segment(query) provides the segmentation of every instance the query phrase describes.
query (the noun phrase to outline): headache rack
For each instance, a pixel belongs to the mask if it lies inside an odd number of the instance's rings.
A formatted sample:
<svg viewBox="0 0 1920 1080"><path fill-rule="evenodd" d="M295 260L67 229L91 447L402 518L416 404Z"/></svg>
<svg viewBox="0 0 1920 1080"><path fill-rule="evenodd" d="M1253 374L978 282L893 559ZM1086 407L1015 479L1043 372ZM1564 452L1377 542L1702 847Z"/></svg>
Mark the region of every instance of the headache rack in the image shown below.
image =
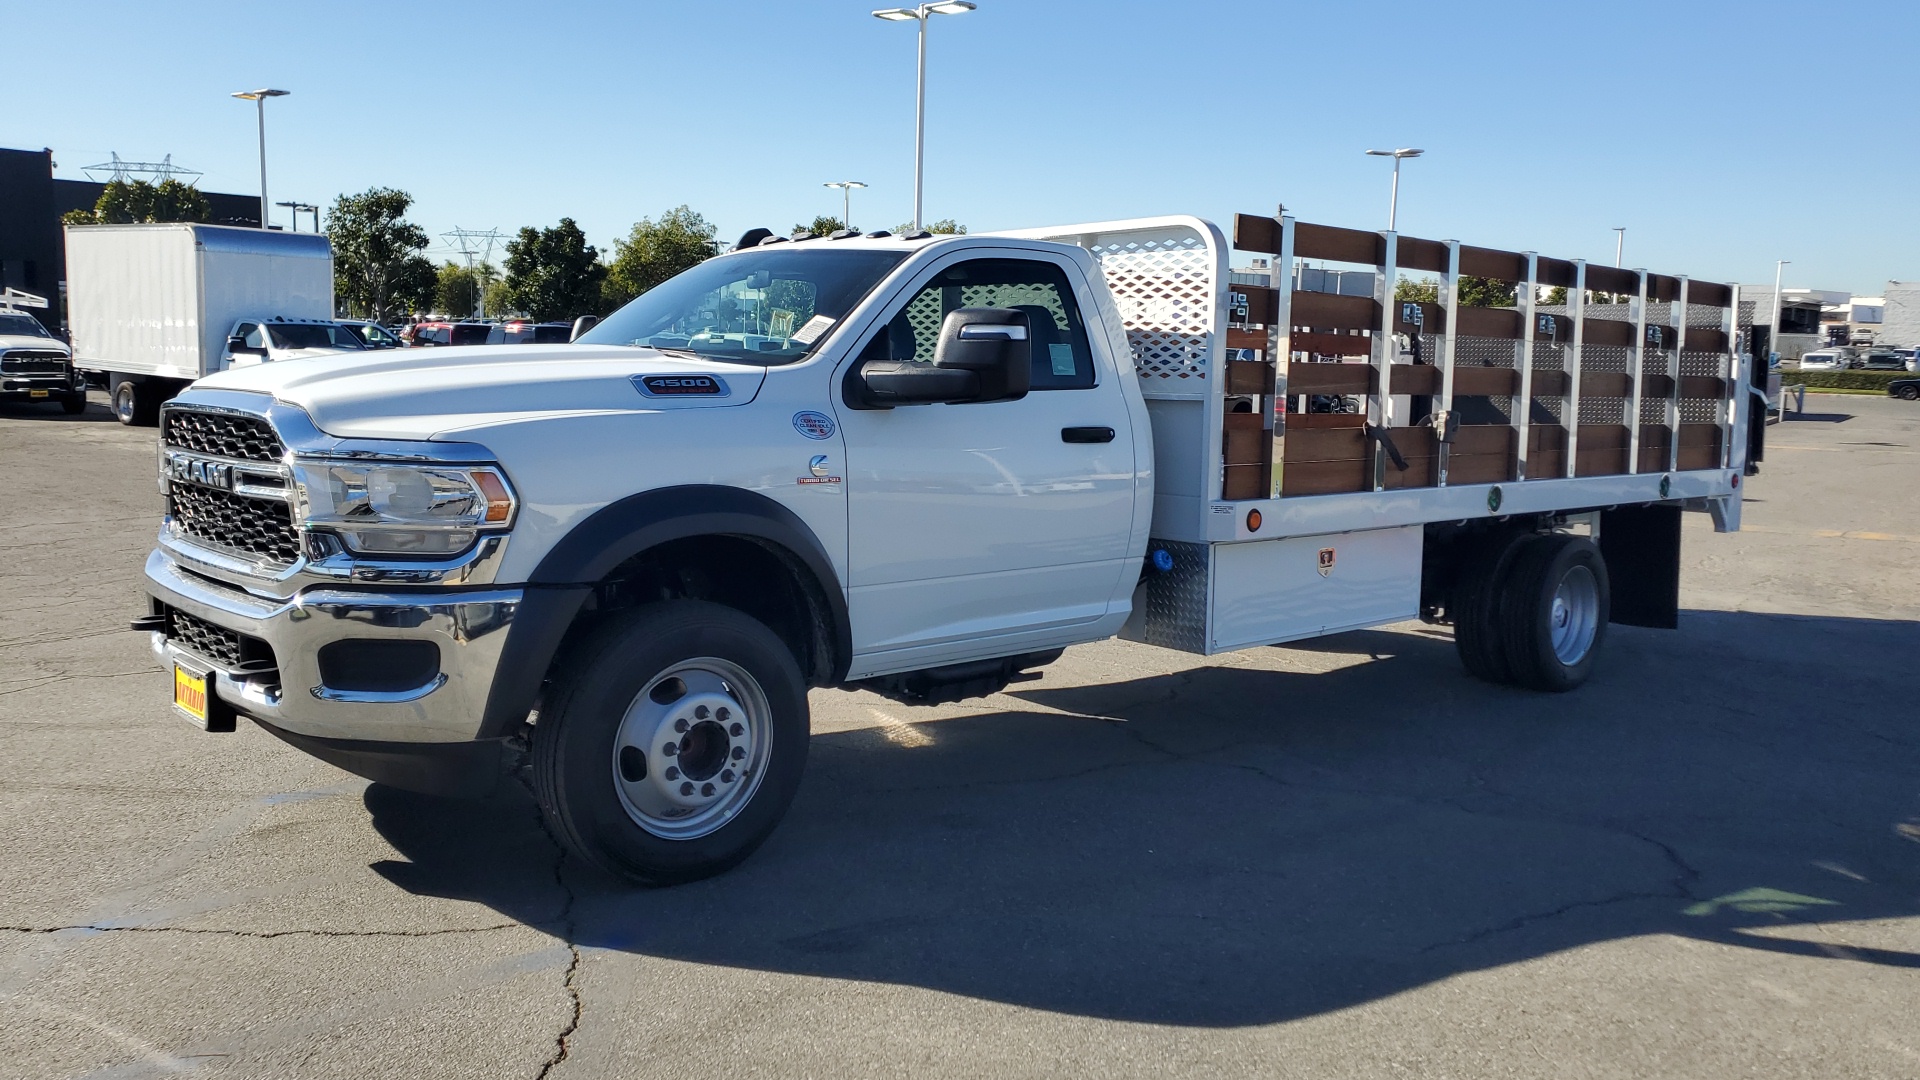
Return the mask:
<svg viewBox="0 0 1920 1080"><path fill-rule="evenodd" d="M1225 234L1203 218L1179 216L1024 230L1013 235L1079 245L1093 254L1111 291L1153 424L1156 491L1150 562L1127 636L1205 654L1409 618L1423 611L1422 531L1518 519L1542 527L1598 527L1604 510L1654 506L1708 511L1721 532L1739 528L1739 483L1746 464L1749 362L1738 349L1738 287L1519 252L1298 222L1290 216L1239 215L1230 248L1269 257L1268 284L1233 282ZM1511 287L1510 302L1488 307L1481 303ZM1551 290L1564 290L1565 303L1546 304Z"/></svg>

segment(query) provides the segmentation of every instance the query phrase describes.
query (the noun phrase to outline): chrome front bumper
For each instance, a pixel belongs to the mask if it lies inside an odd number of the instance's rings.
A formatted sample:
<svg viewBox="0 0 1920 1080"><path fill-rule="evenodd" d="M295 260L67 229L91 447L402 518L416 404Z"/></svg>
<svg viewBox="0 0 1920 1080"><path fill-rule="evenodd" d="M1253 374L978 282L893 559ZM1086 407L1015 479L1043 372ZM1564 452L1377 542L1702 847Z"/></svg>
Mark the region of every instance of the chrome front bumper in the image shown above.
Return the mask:
<svg viewBox="0 0 1920 1080"><path fill-rule="evenodd" d="M151 633L155 659L168 668L179 659L195 670L208 670L210 690L241 713L296 734L324 738L409 743L461 742L477 738L504 644L524 594L519 588L480 588L405 592L336 587L309 587L286 599L262 598L186 570L164 550L154 550L146 561L147 590L160 602L219 627L266 642L272 648L278 673L265 677L229 670L169 640L164 630ZM370 692L324 686L317 657L322 646L345 639L429 641L439 647L439 674L424 685L409 690Z"/></svg>

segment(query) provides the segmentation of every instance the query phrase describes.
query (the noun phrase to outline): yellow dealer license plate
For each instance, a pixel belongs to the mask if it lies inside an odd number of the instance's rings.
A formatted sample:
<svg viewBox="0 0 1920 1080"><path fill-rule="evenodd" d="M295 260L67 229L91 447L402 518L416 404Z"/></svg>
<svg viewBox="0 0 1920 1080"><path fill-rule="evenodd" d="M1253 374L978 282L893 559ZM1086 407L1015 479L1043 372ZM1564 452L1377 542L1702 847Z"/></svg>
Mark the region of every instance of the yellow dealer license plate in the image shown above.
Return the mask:
<svg viewBox="0 0 1920 1080"><path fill-rule="evenodd" d="M40 399L47 398L50 394L49 390L33 389L28 391L30 399Z"/></svg>
<svg viewBox="0 0 1920 1080"><path fill-rule="evenodd" d="M177 664L174 668L174 705L199 726L205 728L208 723L207 675L193 672Z"/></svg>

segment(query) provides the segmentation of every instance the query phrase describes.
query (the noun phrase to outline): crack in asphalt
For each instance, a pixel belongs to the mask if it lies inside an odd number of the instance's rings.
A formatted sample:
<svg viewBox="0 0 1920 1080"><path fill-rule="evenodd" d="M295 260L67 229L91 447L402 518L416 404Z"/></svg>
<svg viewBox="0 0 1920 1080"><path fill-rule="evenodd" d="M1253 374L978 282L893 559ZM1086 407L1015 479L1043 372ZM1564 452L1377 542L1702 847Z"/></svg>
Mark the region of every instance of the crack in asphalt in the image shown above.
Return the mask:
<svg viewBox="0 0 1920 1080"><path fill-rule="evenodd" d="M418 938L491 932L523 927L519 922L507 922L487 926L464 928L445 928L411 931L338 931L303 929L260 931L223 928L189 928L158 926L120 926L96 924L81 924L62 926L44 926L0 925L0 931L28 935L48 935L69 932L108 933L169 933L263 939L297 936L332 938Z"/></svg>
<svg viewBox="0 0 1920 1080"><path fill-rule="evenodd" d="M576 895L564 878L567 849L553 833L536 799L535 812L537 824L557 850L553 870L554 880L564 899L558 918L570 956L563 980L563 988L570 1002L571 1014L562 1029L555 1036L553 1052L537 1072L535 1080L547 1080L558 1067L569 1058L571 1048L570 1041L580 1025L583 1012L583 1001L576 981L582 958L581 950L575 941L577 930L573 917Z"/></svg>
<svg viewBox="0 0 1920 1080"><path fill-rule="evenodd" d="M61 673L9 690L0 690L0 696L6 696L52 685L65 681L84 679L105 679L154 674L161 669L156 668L127 672L94 674L90 673Z"/></svg>

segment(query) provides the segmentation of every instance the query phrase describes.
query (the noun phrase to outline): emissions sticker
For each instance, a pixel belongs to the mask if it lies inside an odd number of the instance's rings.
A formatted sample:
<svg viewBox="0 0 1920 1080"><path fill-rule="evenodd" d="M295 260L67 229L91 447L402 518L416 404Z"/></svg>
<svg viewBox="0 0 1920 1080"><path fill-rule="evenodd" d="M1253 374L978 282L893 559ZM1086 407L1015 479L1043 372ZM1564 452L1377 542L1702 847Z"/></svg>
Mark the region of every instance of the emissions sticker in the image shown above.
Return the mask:
<svg viewBox="0 0 1920 1080"><path fill-rule="evenodd" d="M823 413L812 411L802 411L794 415L792 422L796 430L806 438L818 441L827 440L834 435L836 428L834 420Z"/></svg>

